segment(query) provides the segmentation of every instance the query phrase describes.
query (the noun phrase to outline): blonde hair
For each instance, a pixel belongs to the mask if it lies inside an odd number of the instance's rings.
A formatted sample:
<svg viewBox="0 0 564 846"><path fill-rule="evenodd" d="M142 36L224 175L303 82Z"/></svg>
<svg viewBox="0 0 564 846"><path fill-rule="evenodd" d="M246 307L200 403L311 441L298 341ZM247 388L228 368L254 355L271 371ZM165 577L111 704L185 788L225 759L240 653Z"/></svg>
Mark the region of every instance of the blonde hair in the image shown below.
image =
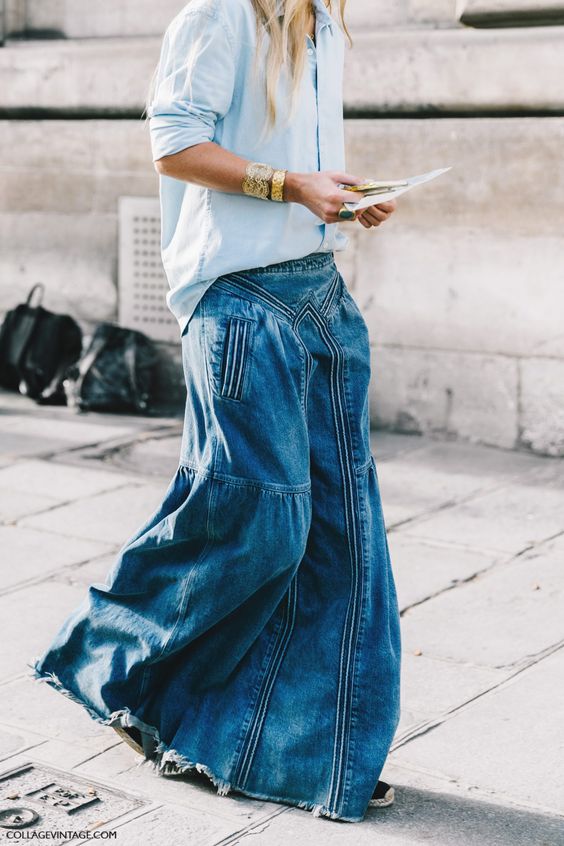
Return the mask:
<svg viewBox="0 0 564 846"><path fill-rule="evenodd" d="M277 90L283 66L289 67L290 89L290 100L288 112L288 120L294 107L305 65L306 41L310 13L313 9L312 0L282 0L284 10L282 16L277 15L280 10L280 0L250 0L254 9L256 17L257 47L255 59L255 73L257 72L262 40L265 34L269 35L270 42L266 57L266 69L264 79L267 113L263 134L268 130L272 130L277 120ZM323 0L331 14L334 3L339 5L340 22L351 46L352 40L346 25L344 15L347 0ZM158 65L151 80L144 113L147 121L149 116L149 110L154 94L158 72Z"/></svg>
<svg viewBox="0 0 564 846"><path fill-rule="evenodd" d="M280 6L279 0L251 0L257 20L257 61L259 56L261 42L266 31L270 39L266 60L265 82L267 106L267 126L272 129L277 119L277 89L282 69L287 64L290 72L290 114L294 106L305 64L306 42L310 12L314 11L311 0L283 0L284 13L278 17ZM339 5L340 21L351 45L352 40L346 25L344 15L347 0L335 0ZM332 12L333 0L324 0L329 12Z"/></svg>

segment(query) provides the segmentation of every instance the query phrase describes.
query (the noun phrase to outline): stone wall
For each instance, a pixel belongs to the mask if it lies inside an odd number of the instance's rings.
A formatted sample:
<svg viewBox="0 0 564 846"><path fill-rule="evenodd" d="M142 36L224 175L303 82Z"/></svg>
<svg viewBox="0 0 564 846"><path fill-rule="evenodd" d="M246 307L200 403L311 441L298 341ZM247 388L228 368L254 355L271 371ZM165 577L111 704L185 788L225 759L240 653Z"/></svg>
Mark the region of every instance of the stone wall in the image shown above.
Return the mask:
<svg viewBox="0 0 564 846"><path fill-rule="evenodd" d="M395 177L452 164L450 174L402 199L394 218L383 229L367 232L357 224L348 227L353 242L337 260L369 324L373 345L372 419L375 425L411 432L428 432L556 455L564 455L564 237L564 179L560 162L564 131L564 29L559 25L564 2L513 0L401 0L389 5L351 0L349 18L355 46L347 55L346 92L348 167L352 172ZM145 0L87 3L82 0L28 0L27 5L6 0L6 46L0 50L0 148L2 176L0 199L0 310L16 304L36 280L48 283L48 307L69 310L84 322L115 318L117 299L117 201L121 195L156 196L157 178L151 165L147 129L139 117L164 27L181 3L163 0L158 6Z"/></svg>

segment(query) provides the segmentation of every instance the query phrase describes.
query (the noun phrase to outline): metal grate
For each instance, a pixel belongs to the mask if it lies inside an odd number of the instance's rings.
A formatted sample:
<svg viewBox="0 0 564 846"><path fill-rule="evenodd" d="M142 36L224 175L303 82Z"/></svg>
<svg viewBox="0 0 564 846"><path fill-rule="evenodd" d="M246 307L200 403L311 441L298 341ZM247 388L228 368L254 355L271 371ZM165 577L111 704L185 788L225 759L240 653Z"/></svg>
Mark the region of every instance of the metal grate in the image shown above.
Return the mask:
<svg viewBox="0 0 564 846"><path fill-rule="evenodd" d="M169 288L161 260L160 233L160 205L158 199L139 197L121 197L119 203L119 321L121 325L141 331L154 340L169 342L179 342L179 325L167 306L165 298Z"/></svg>
<svg viewBox="0 0 564 846"><path fill-rule="evenodd" d="M137 816L147 809L148 803L139 797L89 779L52 767L29 761L0 773L0 839L8 836L8 830L30 830L27 839L31 839L31 832L37 832L35 839L41 839L39 832L51 832L54 838L66 843L74 840L73 833L87 837L87 833L121 820ZM13 840L25 839L14 834Z"/></svg>

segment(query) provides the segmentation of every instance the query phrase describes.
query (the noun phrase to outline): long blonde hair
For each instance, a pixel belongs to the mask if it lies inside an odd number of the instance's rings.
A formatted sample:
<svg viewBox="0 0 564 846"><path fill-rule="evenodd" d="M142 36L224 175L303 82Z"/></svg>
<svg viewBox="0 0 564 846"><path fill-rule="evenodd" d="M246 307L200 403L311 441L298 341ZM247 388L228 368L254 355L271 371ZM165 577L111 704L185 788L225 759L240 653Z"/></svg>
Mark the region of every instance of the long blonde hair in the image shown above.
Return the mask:
<svg viewBox="0 0 564 846"><path fill-rule="evenodd" d="M280 5L279 0L251 0L257 20L257 59L259 54L261 41L266 31L270 39L266 60L265 80L267 105L267 124L271 129L277 118L276 94L282 68L288 63L291 83L290 88L290 112L294 104L305 65L306 41L310 13L313 9L311 0L283 0L283 14L279 17ZM352 40L346 25L344 15L347 0L335 0L339 5L340 21L351 45ZM329 12L332 12L333 0L324 0Z"/></svg>

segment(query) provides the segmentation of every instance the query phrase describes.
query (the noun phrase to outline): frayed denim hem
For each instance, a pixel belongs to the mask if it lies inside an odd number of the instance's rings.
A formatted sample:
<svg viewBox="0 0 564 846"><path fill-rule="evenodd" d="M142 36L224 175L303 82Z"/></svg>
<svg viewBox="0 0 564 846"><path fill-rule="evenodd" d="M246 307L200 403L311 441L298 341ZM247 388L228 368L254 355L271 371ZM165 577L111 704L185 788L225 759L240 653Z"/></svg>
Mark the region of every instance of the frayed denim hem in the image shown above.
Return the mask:
<svg viewBox="0 0 564 846"><path fill-rule="evenodd" d="M217 796L225 796L232 791L250 798L286 804L311 812L313 817L320 817L343 822L362 822L364 817L353 818L340 816L322 804L253 792L238 787L218 776L205 764L191 761L161 740L158 730L153 726L147 724L134 715L128 707L114 711L106 719L83 700L64 686L56 674L51 672L40 672L37 668L42 656L25 663L30 669L29 677L36 681L46 683L73 702L82 706L93 720L100 724L112 727L115 723L122 727L134 727L154 738L156 745L155 753L157 759L142 758L137 767L146 764L159 776L181 775L191 770L195 770L206 775L217 789Z"/></svg>

